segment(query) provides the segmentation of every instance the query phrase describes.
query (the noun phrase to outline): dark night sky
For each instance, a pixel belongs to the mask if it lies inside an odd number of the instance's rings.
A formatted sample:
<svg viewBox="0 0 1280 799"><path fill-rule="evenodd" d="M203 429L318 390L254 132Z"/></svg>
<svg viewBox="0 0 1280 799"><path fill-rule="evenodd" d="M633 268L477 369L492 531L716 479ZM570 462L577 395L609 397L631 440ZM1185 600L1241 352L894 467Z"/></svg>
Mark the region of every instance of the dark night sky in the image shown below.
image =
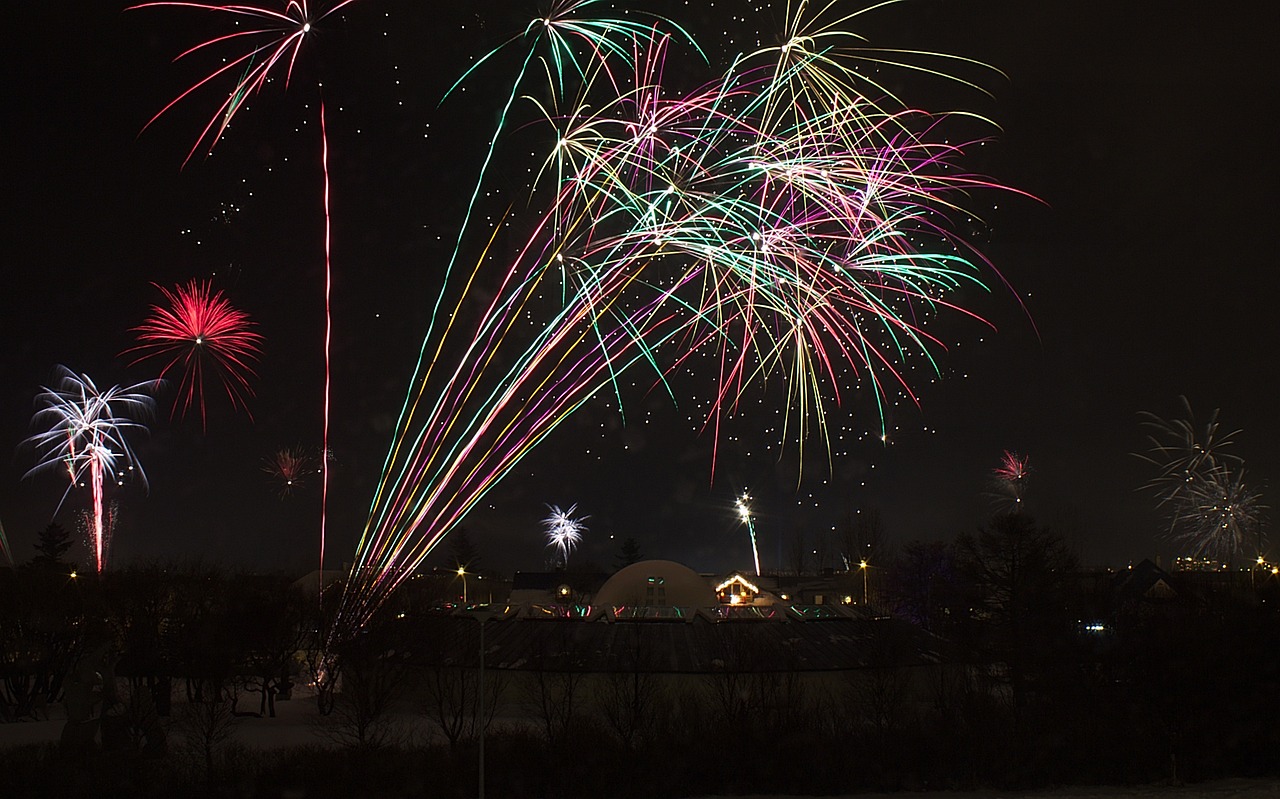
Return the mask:
<svg viewBox="0 0 1280 799"><path fill-rule="evenodd" d="M545 556L538 525L546 503L579 504L591 527L578 559L611 564L619 538L637 537L646 555L684 560L700 571L746 567L751 557L730 503L744 488L754 495L766 568L797 529L813 535L856 508L879 508L891 541L947 538L982 521L992 508L983 491L1003 449L1031 457L1030 508L1078 543L1089 566L1173 553L1149 496L1137 490L1150 473L1131 453L1143 447L1139 411L1176 415L1184 393L1202 418L1218 407L1265 499L1280 482L1272 310L1280 285L1270 240L1278 170L1268 151L1275 136L1278 73L1270 59L1280 11L1273 3L1207 4L1086 0L910 0L865 18L871 44L948 52L995 65L1009 77L985 79L991 98L905 76L898 89L925 108L970 107L999 121L1003 133L974 156L975 167L1044 201L988 196L983 249L1026 303L1030 320L1011 291L971 300L1000 329L952 328L940 382L918 381L922 406L893 409L891 442L854 445L829 481L814 467L797 493L792 459L722 458L709 484L706 437L697 438L681 412L653 398L638 400L653 420L623 429L602 402L590 405L525 461L467 522L488 568L537 569ZM261 464L281 446L319 446L324 272L315 83L322 80L330 115L334 234L334 457L329 560L350 560L446 256L498 108L483 79L440 106L441 94L474 58L519 29L532 3L444 3L362 0L322 27L286 93L278 83L250 101L212 157L180 164L216 102L217 91L199 95L139 135L148 118L202 73L171 56L219 28L181 8L123 12L112 3L21 3L5 25L4 230L0 444L14 453L0 473L0 521L22 560L64 489L51 473L24 480L33 397L60 362L107 385L152 377L120 356L162 286L208 276L259 323L266 342L250 419L213 401L208 426L162 415L135 445L152 485L116 493L122 512L113 559L197 557L250 566L304 570L314 563L319 502L315 489L281 500ZM724 30L776 32L781 12L756 3L695 1L672 12L721 58ZM854 428L875 428L874 407L864 396L853 402ZM73 493L59 518L66 523L87 498ZM744 418L744 435L771 422ZM496 172L495 190L514 174Z"/></svg>

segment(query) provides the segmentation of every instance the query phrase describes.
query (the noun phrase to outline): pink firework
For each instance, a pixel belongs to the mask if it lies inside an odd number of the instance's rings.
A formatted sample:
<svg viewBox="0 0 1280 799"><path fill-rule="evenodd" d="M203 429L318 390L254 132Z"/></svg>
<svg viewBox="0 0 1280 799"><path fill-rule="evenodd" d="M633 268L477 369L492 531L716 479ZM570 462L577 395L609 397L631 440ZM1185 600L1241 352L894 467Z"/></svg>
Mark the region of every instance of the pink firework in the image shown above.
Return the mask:
<svg viewBox="0 0 1280 799"><path fill-rule="evenodd" d="M1021 511L1027 481L1029 474L1029 459L1014 452L1004 450L999 464L993 471L995 489L994 496L1002 503L1007 503L1012 511Z"/></svg>
<svg viewBox="0 0 1280 799"><path fill-rule="evenodd" d="M188 161L204 143L209 153L248 98L261 90L275 72L283 69L287 86L304 41L309 37L315 24L354 1L346 0L332 4L328 9L313 13L307 0L286 0L269 4L248 2L230 5L194 2L148 2L133 6L128 10L159 7L177 7L209 12L232 18L237 27L234 31L201 42L180 53L176 60L204 51L235 48L235 52L221 59L218 67L177 96L148 122L149 126L180 102L203 87L224 82L231 85L226 98L216 109L187 156Z"/></svg>
<svg viewBox="0 0 1280 799"><path fill-rule="evenodd" d="M301 449L291 448L283 448L266 459L263 466L263 471L270 475L278 486L281 496L288 496L296 489L306 484L308 477L318 470L314 458Z"/></svg>
<svg viewBox="0 0 1280 799"><path fill-rule="evenodd" d="M171 371L182 371L172 410L173 415L185 415L195 403L199 405L203 427L206 423L204 387L206 369L215 371L233 405L247 409L246 399L254 394L248 380L255 375L251 364L259 357L261 336L255 332L247 314L231 306L220 291L213 291L210 283L194 280L170 290L157 285L167 301L167 306L154 305L149 320L132 330L138 335L139 344L125 353L139 353L133 364L153 358L166 360L159 376L162 380Z"/></svg>
<svg viewBox="0 0 1280 799"><path fill-rule="evenodd" d="M148 126L180 102L206 85L231 84L225 98L215 110L188 154L184 165L203 145L209 153L248 98L260 91L275 74L282 71L287 87L303 44L315 31L317 24L356 0L321 1L313 11L308 0L281 0L268 4L260 1L228 4L158 0L137 4L130 9L173 7L208 12L235 24L235 29L194 45L179 54L175 60L200 52L225 51L217 67L177 96L148 122ZM323 182L325 276L324 289L326 323L324 341L325 377L323 403L323 447L328 448L331 370L330 343L332 335L331 285L330 190L325 104L322 98L318 104ZM328 469L322 458L321 472L320 569L323 573L327 515Z"/></svg>
<svg viewBox="0 0 1280 799"><path fill-rule="evenodd" d="M1010 483L1020 483L1025 481L1029 473L1029 459L1011 451L1005 450L1002 455L1000 463L994 471L996 478L1002 481Z"/></svg>

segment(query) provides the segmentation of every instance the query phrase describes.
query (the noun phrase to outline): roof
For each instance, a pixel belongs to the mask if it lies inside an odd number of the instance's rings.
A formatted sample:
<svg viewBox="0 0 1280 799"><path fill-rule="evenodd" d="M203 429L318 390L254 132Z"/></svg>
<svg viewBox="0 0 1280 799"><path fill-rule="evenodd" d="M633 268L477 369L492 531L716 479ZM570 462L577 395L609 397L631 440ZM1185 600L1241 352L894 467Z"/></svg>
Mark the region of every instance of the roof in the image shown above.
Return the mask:
<svg viewBox="0 0 1280 799"><path fill-rule="evenodd" d="M900 619L864 618L826 608L820 619L805 618L803 612L782 612L767 608L755 613L726 612L720 608L685 609L675 608L654 609L683 614L672 623L661 623L661 619L623 615L586 608L558 617L541 605L533 616L528 606L500 611L484 628L487 669L611 672L620 670L662 673L711 673L721 671L822 671L847 670L883 665L884 652L893 651L896 665L918 665L937 661L938 640ZM405 637L420 641L420 655L445 666L466 666L478 662L479 624L459 614L412 617L397 621L412 627Z"/></svg>

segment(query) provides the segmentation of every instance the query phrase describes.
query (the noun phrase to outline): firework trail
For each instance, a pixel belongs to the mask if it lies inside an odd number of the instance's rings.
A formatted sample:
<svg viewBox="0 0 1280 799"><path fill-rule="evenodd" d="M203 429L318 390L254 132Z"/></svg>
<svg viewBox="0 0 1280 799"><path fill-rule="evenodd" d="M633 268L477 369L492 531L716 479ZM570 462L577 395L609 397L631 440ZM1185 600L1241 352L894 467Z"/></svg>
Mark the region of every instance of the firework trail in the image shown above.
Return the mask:
<svg viewBox="0 0 1280 799"><path fill-rule="evenodd" d="M603 28L613 46L598 45L577 71L578 85L567 88L566 73L544 62L547 88L532 106L554 133L528 205L545 209L510 259L492 255L506 222L500 222L465 281L445 288L460 299L430 327L370 512L339 614L339 626L356 630L494 484L573 411L628 370L643 364L665 384L695 356L708 354L718 363L717 393L706 421L718 440L720 418L735 412L748 385L785 380L789 394L788 422L803 430L812 422L824 441L826 403L850 390L839 369L850 366L878 400L895 385L915 399L903 371L906 357L946 348L925 329L930 318L946 311L979 318L948 298L959 285L979 285L983 260L952 232L947 220L959 196L996 185L957 167L965 147L932 140L942 119L906 107L888 110L868 101L832 48L822 43L827 23L811 20L789 26L790 42L739 58L726 74L693 91L677 92L662 84L673 35ZM462 327L466 299L489 263L500 277L474 327Z"/></svg>
<svg viewBox="0 0 1280 799"><path fill-rule="evenodd" d="M750 497L745 494L736 501L735 506L740 518L747 526L752 550L756 576L761 576L761 572L756 535L753 518L750 510L749 503Z"/></svg>
<svg viewBox="0 0 1280 799"><path fill-rule="evenodd" d="M60 366L56 387L47 387L36 397L37 409L32 423L46 429L25 441L36 449L38 463L26 476L51 468L65 468L71 482L59 505L59 509L72 487L89 485L92 493L92 515L87 522L98 573L105 567L109 527L104 508L104 484L109 478L122 485L126 478L135 475L146 485L146 476L137 461L125 433L147 428L134 417L149 415L154 401L143 391L155 381L124 388L116 386L101 392L89 377Z"/></svg>
<svg viewBox="0 0 1280 799"><path fill-rule="evenodd" d="M273 478L282 497L288 496L295 490L306 485L310 475L318 471L315 458L300 448L282 448L264 460L262 470Z"/></svg>
<svg viewBox="0 0 1280 799"><path fill-rule="evenodd" d="M564 510L554 505L548 505L549 515L541 522L547 539L547 547L554 549L554 564L560 568L567 568L569 556L574 548L581 542L582 536L587 529L584 523L589 517L572 517L578 508L575 504Z"/></svg>
<svg viewBox="0 0 1280 799"><path fill-rule="evenodd" d="M1010 505L1009 509L1017 512L1023 510L1023 502L1030 471L1028 458L1006 449L1002 454L999 465L992 471L994 488L993 495L1000 503Z"/></svg>
<svg viewBox="0 0 1280 799"><path fill-rule="evenodd" d="M253 393L249 380L254 374L252 364L259 357L261 336L253 330L254 324L245 313L232 307L220 291L213 291L210 283L193 280L184 286L176 286L172 290L156 285L167 301L167 306L155 305L147 321L135 328L139 344L124 352L138 354L130 366L157 357L165 362L158 377L163 380L173 369L181 372L172 411L172 415L184 415L194 404L199 406L202 426L207 426L204 387L206 369L213 369L234 406L248 409L246 401Z"/></svg>
<svg viewBox="0 0 1280 799"><path fill-rule="evenodd" d="M202 145L209 154L248 98L261 90L273 75L283 69L286 89L303 45L320 22L356 1L342 0L318 7L314 13L307 0L283 0L271 6L249 2L231 5L193 2L152 2L135 5L129 9L173 7L205 11L231 18L236 24L247 23L247 27L202 42L180 53L175 61L197 53L228 47L235 54L224 59L221 65L184 91L152 117L145 129L184 99L206 86L230 79L231 87L226 100L216 109L188 154L184 166ZM332 316L330 303L332 282L329 153L324 100L319 102L323 188L325 274L324 285L325 320L324 349L325 371L323 397L323 449L329 449ZM323 573L325 555L329 474L327 459L322 459L319 570Z"/></svg>
<svg viewBox="0 0 1280 799"><path fill-rule="evenodd" d="M15 565L11 548L6 535L2 521L0 521L0 557L11 566Z"/></svg>
<svg viewBox="0 0 1280 799"><path fill-rule="evenodd" d="M1165 419L1149 412L1141 413L1142 424L1147 428L1149 449L1136 455L1157 469L1157 475L1143 487L1156 495L1157 505L1169 518L1168 539L1190 548L1194 555L1227 559L1239 553L1248 545L1261 546L1261 513L1265 509L1259 493L1249 488L1244 481L1244 460L1230 451L1240 430L1222 433L1216 409L1202 427L1197 425L1189 400L1182 396L1184 417Z"/></svg>

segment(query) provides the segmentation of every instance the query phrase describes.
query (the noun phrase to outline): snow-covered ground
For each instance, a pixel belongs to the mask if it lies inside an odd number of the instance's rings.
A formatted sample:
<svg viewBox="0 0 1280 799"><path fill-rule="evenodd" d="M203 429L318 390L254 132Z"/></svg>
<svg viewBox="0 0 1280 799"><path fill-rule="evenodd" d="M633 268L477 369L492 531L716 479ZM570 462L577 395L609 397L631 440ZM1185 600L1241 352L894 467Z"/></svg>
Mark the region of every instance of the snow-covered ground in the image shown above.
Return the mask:
<svg viewBox="0 0 1280 799"><path fill-rule="evenodd" d="M887 794L857 794L837 799L1164 799L1280 799L1280 779L1264 780L1234 779L1180 786L1156 785L1129 787L1074 787L1040 791L983 790L968 792L948 792L936 791ZM292 700L277 702L277 718L240 717L237 723L233 739L246 746L259 749L275 749L299 746L332 745L332 737L322 734L317 706L312 698L304 694ZM61 706L50 706L48 720L0 724L0 748L59 740L65 719ZM399 718L399 731L407 740L422 740L433 733L422 717L406 714ZM733 799L793 799L774 794L733 797ZM249 697L241 703L241 710L257 709L256 703ZM729 799L707 796L696 799Z"/></svg>
<svg viewBox="0 0 1280 799"><path fill-rule="evenodd" d="M1234 779L1179 786L1156 786L1118 787L1109 786L1064 788L1044 791L1009 791L983 790L968 792L906 792L886 794L858 794L845 797L831 797L827 799L1163 799L1167 797L1171 799L1280 799L1280 780L1252 780ZM732 799L796 799L773 794L732 797ZM728 797L699 797L696 799L731 799Z"/></svg>

